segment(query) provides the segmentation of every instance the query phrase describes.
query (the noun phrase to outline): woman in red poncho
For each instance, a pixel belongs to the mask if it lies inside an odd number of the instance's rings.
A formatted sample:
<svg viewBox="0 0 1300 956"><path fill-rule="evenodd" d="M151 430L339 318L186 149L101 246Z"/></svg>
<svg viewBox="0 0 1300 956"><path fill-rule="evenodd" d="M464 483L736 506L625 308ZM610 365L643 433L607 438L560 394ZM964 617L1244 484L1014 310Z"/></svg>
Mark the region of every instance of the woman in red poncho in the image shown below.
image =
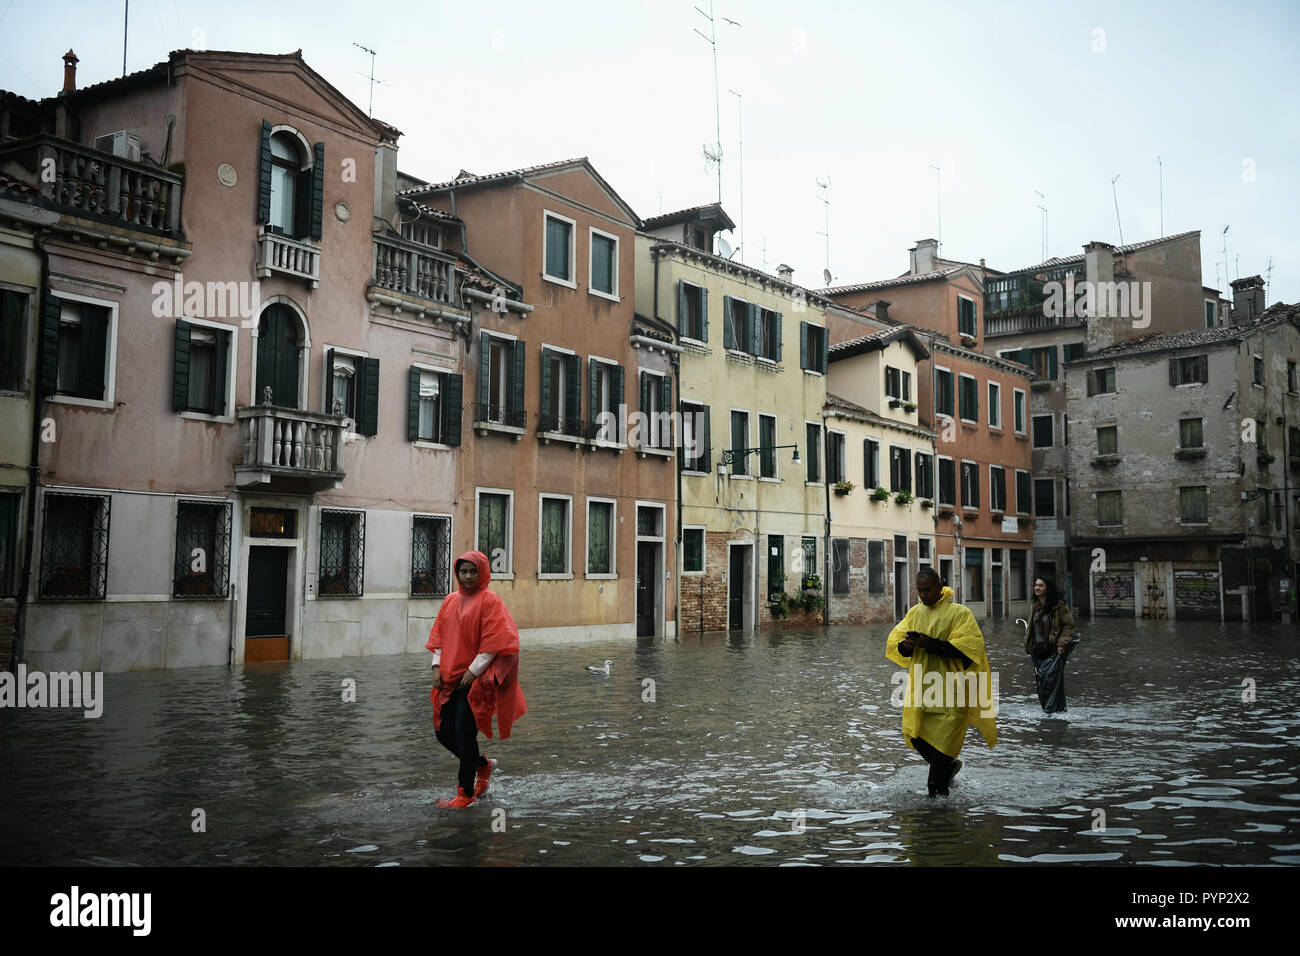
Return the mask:
<svg viewBox="0 0 1300 956"><path fill-rule="evenodd" d="M425 648L433 652L433 718L437 739L460 760L457 796L437 801L439 806L461 809L469 806L488 789L489 778L497 762L480 754L476 738L479 729L492 738L492 717L495 713L501 740L509 737L512 723L526 712L526 702L517 681L519 631L501 598L487 588L491 576L487 557L477 550L460 555L454 566L460 589L444 600Z"/></svg>

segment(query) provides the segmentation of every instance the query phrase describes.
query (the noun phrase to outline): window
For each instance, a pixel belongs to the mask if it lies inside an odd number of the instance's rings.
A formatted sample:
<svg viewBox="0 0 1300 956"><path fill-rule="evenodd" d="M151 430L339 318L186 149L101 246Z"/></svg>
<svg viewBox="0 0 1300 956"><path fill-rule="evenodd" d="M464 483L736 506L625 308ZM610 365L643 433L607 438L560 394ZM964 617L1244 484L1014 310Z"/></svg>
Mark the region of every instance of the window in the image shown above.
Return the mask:
<svg viewBox="0 0 1300 956"><path fill-rule="evenodd" d="M821 455L821 426L814 423L806 423L806 444L807 482L817 483L821 481L820 463Z"/></svg>
<svg viewBox="0 0 1300 956"><path fill-rule="evenodd" d="M1055 517L1056 513L1054 497L1055 487L1054 479L1034 479L1035 504L1034 517Z"/></svg>
<svg viewBox="0 0 1300 956"><path fill-rule="evenodd" d="M639 506L637 508L637 537L660 538L662 535L662 522L664 511L662 506Z"/></svg>
<svg viewBox="0 0 1300 956"><path fill-rule="evenodd" d="M547 211L544 215L544 263L543 278L552 281L571 286L576 286L575 273L573 265L575 256L575 221Z"/></svg>
<svg viewBox="0 0 1300 956"><path fill-rule="evenodd" d="M980 501L977 463L969 461L962 461L961 466L962 494L962 507L966 509L975 510L979 508Z"/></svg>
<svg viewBox="0 0 1300 956"><path fill-rule="evenodd" d="M932 499L934 495L933 474L933 456L929 454L918 451L915 454L916 476L916 493L918 497Z"/></svg>
<svg viewBox="0 0 1300 956"><path fill-rule="evenodd" d="M619 292L618 251L618 238L591 228L590 233L591 255L589 289L593 293L617 300Z"/></svg>
<svg viewBox="0 0 1300 956"><path fill-rule="evenodd" d="M1027 599L1027 551L1014 549L1009 552L1010 563L1009 598L1014 601L1022 601Z"/></svg>
<svg viewBox="0 0 1300 956"><path fill-rule="evenodd" d="M0 597L9 597L16 596L18 587L15 560L19 535L19 519L21 498L19 494L9 493L0 493Z"/></svg>
<svg viewBox="0 0 1300 956"><path fill-rule="evenodd" d="M784 537L780 535L767 535L767 542L768 546L767 589L769 601L779 598L785 591L785 576Z"/></svg>
<svg viewBox="0 0 1300 956"><path fill-rule="evenodd" d="M928 567L932 567L933 561L933 556L932 551L933 543L932 539L924 536L918 536L918 569Z"/></svg>
<svg viewBox="0 0 1300 956"><path fill-rule="evenodd" d="M593 357L589 359L588 379L589 383L589 410L595 438L600 441L613 442L618 440L619 408L623 405L625 377L623 368L617 364Z"/></svg>
<svg viewBox="0 0 1300 956"><path fill-rule="evenodd" d="M910 390L911 373L907 371L888 366L886 366L886 397L905 402L911 402Z"/></svg>
<svg viewBox="0 0 1300 956"><path fill-rule="evenodd" d="M273 128L269 122L263 120L262 131L257 222L266 226L269 232L301 239L320 239L322 235L322 217L324 182L324 145L322 141L309 148L307 142L295 131L289 128Z"/></svg>
<svg viewBox="0 0 1300 956"><path fill-rule="evenodd" d="M328 363L329 387L329 401L326 408L333 413L355 419L356 404L355 399L355 384L356 374L355 359L351 356L331 352L331 359Z"/></svg>
<svg viewBox="0 0 1300 956"><path fill-rule="evenodd" d="M884 594L886 590L885 583L885 542L880 540L868 540L868 594Z"/></svg>
<svg viewBox="0 0 1300 956"><path fill-rule="evenodd" d="M1119 525L1123 522L1121 492L1117 490L1113 491L1098 492L1096 496L1098 518L1096 522L1100 525Z"/></svg>
<svg viewBox="0 0 1300 956"><path fill-rule="evenodd" d="M1096 428L1098 456L1109 456L1118 454L1117 445L1117 426L1104 426Z"/></svg>
<svg viewBox="0 0 1300 956"><path fill-rule="evenodd" d="M942 505L955 506L955 472L954 461L950 458L940 457L938 461L938 503Z"/></svg>
<svg viewBox="0 0 1300 956"><path fill-rule="evenodd" d="M47 493L44 498L44 512L42 525L40 597L92 598L101 600L105 598L110 517L110 498L106 496L54 493Z"/></svg>
<svg viewBox="0 0 1300 956"><path fill-rule="evenodd" d="M912 488L910 452L907 448L890 445L890 490L895 492L904 491L911 492Z"/></svg>
<svg viewBox="0 0 1300 956"><path fill-rule="evenodd" d="M541 412L539 422L539 432L556 433L577 437L582 435L581 404L582 379L580 357L566 350L543 347L541 367Z"/></svg>
<svg viewBox="0 0 1300 956"><path fill-rule="evenodd" d="M1068 446L1069 442L1068 427L1068 414L1063 412L1062 417L1063 445Z"/></svg>
<svg viewBox="0 0 1300 956"><path fill-rule="evenodd" d="M226 598L229 592L232 508L231 503L186 501L177 502L175 559L173 589L173 597L193 597Z"/></svg>
<svg viewBox="0 0 1300 956"><path fill-rule="evenodd" d="M1054 443L1054 416L1050 414L1033 416L1033 448L1051 448Z"/></svg>
<svg viewBox="0 0 1300 956"><path fill-rule="evenodd" d="M683 471L709 472L711 464L709 413L709 406L683 402L681 406L682 420L683 450L681 459Z"/></svg>
<svg viewBox="0 0 1300 956"><path fill-rule="evenodd" d="M828 333L826 328L807 322L800 322L800 363L802 369L826 374L828 366Z"/></svg>
<svg viewBox="0 0 1300 956"><path fill-rule="evenodd" d="M459 446L461 441L461 418L463 387L462 376L411 365L408 375L408 440L437 443L449 446Z"/></svg>
<svg viewBox="0 0 1300 956"><path fill-rule="evenodd" d="M1018 389L1013 389L1013 426L1015 434L1024 435L1026 432L1026 418L1025 393Z"/></svg>
<svg viewBox="0 0 1300 956"><path fill-rule="evenodd" d="M513 529L513 493L502 491L481 491L477 491L477 506L475 540L477 549L488 557L493 575L511 574L513 570L512 539Z"/></svg>
<svg viewBox="0 0 1300 956"><path fill-rule="evenodd" d="M356 432L363 435L375 435L377 431L378 394L379 390L379 360L356 353L346 353L339 349L327 348L325 354L327 380L326 388L329 398L324 411L334 414L354 419Z"/></svg>
<svg viewBox="0 0 1300 956"><path fill-rule="evenodd" d="M964 598L966 602L981 602L985 601L984 571L985 557L983 548L967 548L965 553Z"/></svg>
<svg viewBox="0 0 1300 956"><path fill-rule="evenodd" d="M44 372L42 384L61 396L98 402L111 402L113 398L111 383L111 361L114 346L116 307L79 299L49 295L47 299L45 330L46 341L57 339L57 356L51 376L49 371Z"/></svg>
<svg viewBox="0 0 1300 956"><path fill-rule="evenodd" d="M735 453L732 460L732 474L738 476L745 476L749 475L748 455L741 450L752 447L749 441L749 414L745 411L732 410L730 414L731 424L731 448Z"/></svg>
<svg viewBox="0 0 1300 956"><path fill-rule="evenodd" d="M1169 360L1169 385L1174 386L1195 383L1208 383L1208 356L1203 355L1180 358L1173 358Z"/></svg>
<svg viewBox="0 0 1300 956"><path fill-rule="evenodd" d="M1076 343L1067 343L1062 346L1063 352L1063 361L1067 363L1084 358L1086 354L1086 343L1082 342Z"/></svg>
<svg viewBox="0 0 1300 956"><path fill-rule="evenodd" d="M958 295L958 307L959 329L960 334L974 338L977 334L976 307L974 300Z"/></svg>
<svg viewBox="0 0 1300 956"><path fill-rule="evenodd" d="M1300 427L1288 426L1288 456L1292 459L1300 458Z"/></svg>
<svg viewBox="0 0 1300 956"><path fill-rule="evenodd" d="M364 542L365 512L330 510L321 510L319 591L321 595L359 597L363 596Z"/></svg>
<svg viewBox="0 0 1300 956"><path fill-rule="evenodd" d="M679 279L678 286L678 330L681 337L704 342L708 342L708 290Z"/></svg>
<svg viewBox="0 0 1300 956"><path fill-rule="evenodd" d="M880 486L880 464L879 459L880 445L878 441L870 438L864 440L864 488L873 489Z"/></svg>
<svg viewBox="0 0 1300 956"><path fill-rule="evenodd" d="M828 450L828 482L833 483L847 480L845 434L829 430L827 434Z"/></svg>
<svg viewBox="0 0 1300 956"><path fill-rule="evenodd" d="M774 362L780 362L782 358L781 325L781 314L768 309L758 309L758 316L757 341L756 355Z"/></svg>
<svg viewBox="0 0 1300 956"><path fill-rule="evenodd" d="M1181 419L1179 423L1180 433L1180 448L1198 448L1203 447L1203 420L1199 418Z"/></svg>
<svg viewBox="0 0 1300 956"><path fill-rule="evenodd" d="M1274 491L1273 496L1274 509L1273 518L1275 531L1282 531L1282 493Z"/></svg>
<svg viewBox="0 0 1300 956"><path fill-rule="evenodd" d="M524 385L525 343L493 335L485 331L480 333L480 356L478 390L478 400L473 421L494 423L523 429L526 421L523 399Z"/></svg>
<svg viewBox="0 0 1300 956"><path fill-rule="evenodd" d="M193 320L178 320L175 327L172 410L179 412L187 411L216 416L230 415L229 399L230 374L233 334L231 330Z"/></svg>
<svg viewBox="0 0 1300 956"><path fill-rule="evenodd" d="M1255 434L1258 453L1262 455L1268 454L1267 425L1267 420L1255 419Z"/></svg>
<svg viewBox="0 0 1300 956"><path fill-rule="evenodd" d="M1297 368L1295 361L1287 361L1287 388L1288 392L1293 394L1297 392L1297 376L1296 372Z"/></svg>
<svg viewBox="0 0 1300 956"><path fill-rule="evenodd" d="M1204 304L1205 308L1205 324L1207 328L1214 328L1216 319L1216 303L1211 300L1205 300Z"/></svg>
<svg viewBox="0 0 1300 956"><path fill-rule="evenodd" d="M683 527L683 574L691 574L702 573L705 569L705 527Z"/></svg>
<svg viewBox="0 0 1300 956"><path fill-rule="evenodd" d="M942 369L936 369L935 376L936 387L935 400L935 413L950 416L954 416L954 391L953 372Z"/></svg>
<svg viewBox="0 0 1300 956"><path fill-rule="evenodd" d="M1031 478L1028 472L1017 469L1015 474L1016 486L1016 506L1017 514L1024 515L1030 515L1032 510L1031 493Z"/></svg>
<svg viewBox="0 0 1300 956"><path fill-rule="evenodd" d="M645 417L644 430L639 437L643 448L670 449L672 444L671 414L672 402L671 377L653 372L642 370L640 374L640 407Z"/></svg>
<svg viewBox="0 0 1300 956"><path fill-rule="evenodd" d="M1001 415L1000 384L990 381L988 384L988 401L989 405L988 416L988 423L990 428L1001 429Z"/></svg>
<svg viewBox="0 0 1300 956"><path fill-rule="evenodd" d="M776 443L776 420L774 416L759 414L760 476L766 478L777 478L777 470L776 453L774 447Z"/></svg>
<svg viewBox="0 0 1300 956"><path fill-rule="evenodd" d="M1064 495L1064 515L1068 517L1070 514L1070 504L1071 498L1070 479L1068 478L1063 479Z"/></svg>
<svg viewBox="0 0 1300 956"><path fill-rule="evenodd" d="M754 324L756 320L755 309L751 304L735 297L723 296L724 324L724 345L726 349L750 352L756 351L753 346Z"/></svg>
<svg viewBox="0 0 1300 956"><path fill-rule="evenodd" d="M410 592L412 596L442 596L449 593L451 573L451 519L443 516L415 515L412 523L411 573Z"/></svg>
<svg viewBox="0 0 1300 956"><path fill-rule="evenodd" d="M1204 486L1180 488L1180 512L1182 523L1208 524L1208 487Z"/></svg>
<svg viewBox="0 0 1300 956"><path fill-rule="evenodd" d="M849 540L835 537L832 541L832 571L833 593L837 595L847 595L849 591Z"/></svg>
<svg viewBox="0 0 1300 956"><path fill-rule="evenodd" d="M1259 496L1257 503L1257 513L1258 525L1261 530L1265 529L1270 521L1269 495L1265 492Z"/></svg>
<svg viewBox="0 0 1300 956"><path fill-rule="evenodd" d="M1028 365L1034 372L1034 380L1055 380L1058 375L1058 358L1057 349L1055 345L1043 347L1021 350L1023 364Z"/></svg>
<svg viewBox="0 0 1300 956"><path fill-rule="evenodd" d="M801 543L803 555L803 573L801 586L807 589L810 577L818 576L817 545L817 538L804 536Z"/></svg>
<svg viewBox="0 0 1300 956"><path fill-rule="evenodd" d="M540 495L539 500L540 519L539 524L539 578L571 575L570 557L571 525L570 497Z"/></svg>
<svg viewBox="0 0 1300 956"><path fill-rule="evenodd" d="M1092 369L1087 372L1087 392L1088 396L1116 392L1115 367L1111 367Z"/></svg>
<svg viewBox="0 0 1300 956"><path fill-rule="evenodd" d="M990 465L990 508L992 512L1002 513L1006 511L1006 492L1005 471L1003 467Z"/></svg>
<svg viewBox="0 0 1300 956"><path fill-rule="evenodd" d="M978 423L978 389L977 380L971 376L963 374L959 376L960 400L960 420L974 423Z"/></svg>
<svg viewBox="0 0 1300 956"><path fill-rule="evenodd" d="M1253 384L1257 386L1263 386L1264 382L1264 364L1262 358L1257 356L1253 358Z"/></svg>
<svg viewBox="0 0 1300 956"><path fill-rule="evenodd" d="M586 572L588 576L604 575L615 576L615 531L616 527L615 514L615 502L611 500L589 498L587 516L587 557Z"/></svg>
<svg viewBox="0 0 1300 956"><path fill-rule="evenodd" d="M29 295L8 289L0 289L0 391L26 391L25 363L26 359L26 335Z"/></svg>

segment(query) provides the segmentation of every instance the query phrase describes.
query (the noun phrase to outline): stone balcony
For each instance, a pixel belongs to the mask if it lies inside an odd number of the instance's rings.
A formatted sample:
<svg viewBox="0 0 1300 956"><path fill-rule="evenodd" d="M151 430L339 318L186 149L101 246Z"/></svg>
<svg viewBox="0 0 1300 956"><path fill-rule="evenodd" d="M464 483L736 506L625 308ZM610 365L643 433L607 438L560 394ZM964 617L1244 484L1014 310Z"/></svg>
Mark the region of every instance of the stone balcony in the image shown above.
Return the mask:
<svg viewBox="0 0 1300 956"><path fill-rule="evenodd" d="M268 278L276 274L304 280L314 289L319 286L320 270L320 246L311 240L296 239L270 231L265 226L258 228L257 273L259 278Z"/></svg>
<svg viewBox="0 0 1300 956"><path fill-rule="evenodd" d="M461 299L455 260L453 256L435 248L392 236L375 235L373 239L372 284L366 294L370 301L392 307L399 311L457 321L468 321L468 311Z"/></svg>
<svg viewBox="0 0 1300 956"><path fill-rule="evenodd" d="M340 416L268 405L238 407L237 416L240 424L243 459L235 468L236 487L245 488L269 482L274 478L297 479L311 492L339 487L345 475L344 455L345 441L344 419Z"/></svg>

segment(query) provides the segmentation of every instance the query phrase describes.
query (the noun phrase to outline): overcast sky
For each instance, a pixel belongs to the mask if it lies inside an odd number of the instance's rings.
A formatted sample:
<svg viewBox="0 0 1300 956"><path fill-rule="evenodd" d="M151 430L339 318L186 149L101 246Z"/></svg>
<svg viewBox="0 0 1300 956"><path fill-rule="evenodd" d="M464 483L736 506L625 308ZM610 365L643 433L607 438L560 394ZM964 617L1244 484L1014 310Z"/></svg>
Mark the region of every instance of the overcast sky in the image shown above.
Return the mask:
<svg viewBox="0 0 1300 956"><path fill-rule="evenodd" d="M1160 156L1163 160L1163 235L1200 229L1204 284L1229 290L1222 273L1225 224L1230 277L1271 273L1268 301L1300 302L1300 81L1300 4L1293 2L888 2L714 0L720 97L723 204L743 229L742 260L757 267L791 264L797 282L818 289L827 263L826 211L816 180L829 181L829 268L837 284L891 277L905 271L914 240L941 234L944 255L1010 270L1043 260L1039 191L1047 197L1049 256L1077 254L1091 240L1135 242L1161 236ZM717 200L717 176L707 168L703 147L716 141L714 83L709 21L691 0L648 2L269 2L244 0L132 0L126 71L144 69L180 47L282 53L301 48L308 63L365 111L371 58L352 43L375 49L374 115L401 129L399 168L428 180L447 180L463 167L479 174L584 155L641 217ZM122 0L0 0L0 87L34 98L56 94L61 85L63 51L74 48L82 86L122 74Z"/></svg>

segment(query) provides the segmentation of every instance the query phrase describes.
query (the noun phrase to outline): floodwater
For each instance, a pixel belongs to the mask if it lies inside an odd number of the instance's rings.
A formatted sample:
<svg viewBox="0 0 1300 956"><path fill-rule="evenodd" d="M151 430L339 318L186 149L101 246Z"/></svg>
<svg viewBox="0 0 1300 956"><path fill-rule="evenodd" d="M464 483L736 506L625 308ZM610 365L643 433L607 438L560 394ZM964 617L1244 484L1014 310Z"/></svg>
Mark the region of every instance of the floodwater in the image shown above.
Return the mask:
<svg viewBox="0 0 1300 956"><path fill-rule="evenodd" d="M80 710L0 710L0 863L32 865L777 865L1300 864L1300 630L1294 627L1096 620L1068 662L1066 714L1043 716L1014 622L984 625L999 684L998 746L990 751L971 729L951 798L926 798L926 764L903 744L882 625L524 648L519 673L531 707L508 741L479 741L501 764L490 793L467 811L440 810L433 801L454 791L455 763L432 736L427 655L339 659L282 665L106 675L103 717L85 720ZM612 661L609 677L585 672L606 658ZM344 701L347 680L355 681L355 702Z"/></svg>

